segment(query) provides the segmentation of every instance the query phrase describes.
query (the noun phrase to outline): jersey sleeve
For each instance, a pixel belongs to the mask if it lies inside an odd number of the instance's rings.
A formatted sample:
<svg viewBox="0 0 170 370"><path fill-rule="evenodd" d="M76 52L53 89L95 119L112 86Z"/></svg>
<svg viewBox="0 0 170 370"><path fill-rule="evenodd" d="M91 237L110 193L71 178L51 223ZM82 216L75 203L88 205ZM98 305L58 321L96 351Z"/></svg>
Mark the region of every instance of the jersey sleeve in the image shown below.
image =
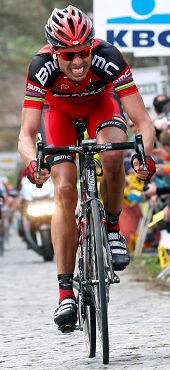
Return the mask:
<svg viewBox="0 0 170 370"><path fill-rule="evenodd" d="M54 79L57 75L57 66L54 62L52 58L46 55L37 55L33 57L33 58L28 70L26 82L26 90L24 102L23 106L26 108L33 108L38 109L42 111L45 100L48 89L52 84Z"/></svg>
<svg viewBox="0 0 170 370"><path fill-rule="evenodd" d="M117 62L120 67L118 75L113 81L114 88L119 98L133 94L138 92L138 89L133 78L133 76L129 65L124 57L118 49L114 47L114 52Z"/></svg>
<svg viewBox="0 0 170 370"><path fill-rule="evenodd" d="M37 84L32 82L29 78L27 78L26 85L26 89L24 101L24 105L23 103L24 108L33 108L37 109L42 110L43 108L44 103L47 90L45 89L41 86Z"/></svg>
<svg viewBox="0 0 170 370"><path fill-rule="evenodd" d="M119 98L138 92L138 89L133 79L132 73L128 64L126 60L118 49L114 46L106 42L101 41L97 47L95 48L93 57L92 62L92 70L103 79L107 81L111 81L117 94Z"/></svg>
<svg viewBox="0 0 170 370"><path fill-rule="evenodd" d="M116 80L113 81L114 88L119 98L133 94L138 92L138 89L133 79L133 76L129 66L128 67L128 63L125 68L121 72Z"/></svg>

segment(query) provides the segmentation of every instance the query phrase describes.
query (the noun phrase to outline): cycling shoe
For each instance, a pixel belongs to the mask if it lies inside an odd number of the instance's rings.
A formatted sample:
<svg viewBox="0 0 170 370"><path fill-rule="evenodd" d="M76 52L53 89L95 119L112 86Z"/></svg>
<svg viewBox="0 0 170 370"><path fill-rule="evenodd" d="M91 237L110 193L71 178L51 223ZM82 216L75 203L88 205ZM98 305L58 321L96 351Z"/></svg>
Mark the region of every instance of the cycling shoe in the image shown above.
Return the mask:
<svg viewBox="0 0 170 370"><path fill-rule="evenodd" d="M77 306L75 300L70 298L64 298L59 304L58 308L55 310L54 315L54 321L56 325L58 325L59 330L63 333L69 333L74 331L76 327L77 317Z"/></svg>
<svg viewBox="0 0 170 370"><path fill-rule="evenodd" d="M108 232L108 241L111 254L112 258L112 262L113 270L118 271L124 270L126 266L130 263L130 256L128 251L127 248L125 239L119 231L110 231L112 232Z"/></svg>

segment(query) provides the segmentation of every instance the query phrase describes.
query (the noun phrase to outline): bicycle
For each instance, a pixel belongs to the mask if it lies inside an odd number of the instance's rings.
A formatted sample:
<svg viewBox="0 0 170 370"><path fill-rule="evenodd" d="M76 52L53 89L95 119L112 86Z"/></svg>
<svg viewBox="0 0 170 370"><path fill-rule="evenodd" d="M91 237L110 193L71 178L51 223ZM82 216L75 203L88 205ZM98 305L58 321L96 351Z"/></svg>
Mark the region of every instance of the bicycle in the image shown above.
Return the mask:
<svg viewBox="0 0 170 370"><path fill-rule="evenodd" d="M112 270L111 256L108 244L108 240L106 226L106 220L105 211L102 202L99 198L97 183L97 176L102 176L102 166L100 161L94 158L94 154L110 150L122 150L135 149L141 164L146 168L145 156L142 138L140 134L136 135L134 142L97 144L96 140L84 140L85 122L78 119L75 124L78 130L78 145L74 146L47 148L41 141L37 145L37 178L40 178L40 173L45 156L53 154L67 154L78 153L80 188L80 207L78 217L79 242L78 251L77 275L74 279L74 287L77 291L78 315L78 324L76 329L83 331L85 335L85 340L88 358L95 357L96 351L97 327L103 365L109 363L109 346L108 313L109 289L111 284L120 282L119 276ZM100 167L100 173L97 173L96 166Z"/></svg>

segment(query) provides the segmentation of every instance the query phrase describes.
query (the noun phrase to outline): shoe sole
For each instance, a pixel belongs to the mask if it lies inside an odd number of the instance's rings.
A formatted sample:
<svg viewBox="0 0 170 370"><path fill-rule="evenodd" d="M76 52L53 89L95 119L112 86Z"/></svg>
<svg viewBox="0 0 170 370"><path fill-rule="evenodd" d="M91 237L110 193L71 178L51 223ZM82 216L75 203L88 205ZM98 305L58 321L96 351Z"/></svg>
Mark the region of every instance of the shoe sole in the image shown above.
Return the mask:
<svg viewBox="0 0 170 370"><path fill-rule="evenodd" d="M72 324L63 324L63 325L58 327L58 329L63 333L67 333L65 334L72 333L76 328L76 326Z"/></svg>
<svg viewBox="0 0 170 370"><path fill-rule="evenodd" d="M113 270L116 271L121 271L125 270L125 269L127 266L120 268L122 267L117 268L119 267L114 267L113 265Z"/></svg>
<svg viewBox="0 0 170 370"><path fill-rule="evenodd" d="M120 265L120 266L113 265L113 270L116 271L123 271L125 268L126 270L126 268L129 264L131 262L129 261L130 262L125 265L123 266Z"/></svg>

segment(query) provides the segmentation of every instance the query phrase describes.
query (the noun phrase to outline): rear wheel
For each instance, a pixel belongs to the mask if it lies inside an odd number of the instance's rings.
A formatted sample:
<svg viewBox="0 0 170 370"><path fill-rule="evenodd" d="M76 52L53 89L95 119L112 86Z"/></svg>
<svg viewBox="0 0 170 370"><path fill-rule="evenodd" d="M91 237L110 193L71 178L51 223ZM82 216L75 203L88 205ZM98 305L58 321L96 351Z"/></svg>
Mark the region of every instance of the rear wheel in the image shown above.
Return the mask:
<svg viewBox="0 0 170 370"><path fill-rule="evenodd" d="M109 344L108 321L108 297L105 279L106 277L106 272L104 264L103 251L103 240L102 233L101 220L98 201L96 200L91 200L91 206L90 225L92 256L92 264L93 286L93 291L94 295L95 307L99 337L99 342L102 356L103 364L109 364Z"/></svg>

